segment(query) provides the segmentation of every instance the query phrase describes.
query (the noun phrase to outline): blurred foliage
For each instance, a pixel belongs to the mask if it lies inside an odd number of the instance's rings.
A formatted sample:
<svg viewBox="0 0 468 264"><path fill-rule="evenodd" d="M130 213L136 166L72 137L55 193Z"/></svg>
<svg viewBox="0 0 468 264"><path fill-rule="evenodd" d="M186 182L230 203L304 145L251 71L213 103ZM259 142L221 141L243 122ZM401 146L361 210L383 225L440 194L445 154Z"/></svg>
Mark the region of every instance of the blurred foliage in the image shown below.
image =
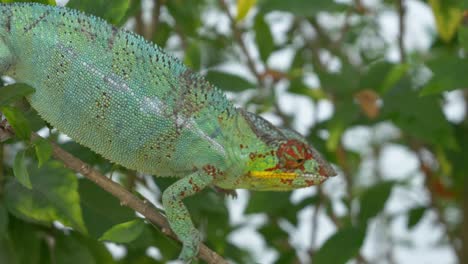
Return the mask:
<svg viewBox="0 0 468 264"><path fill-rule="evenodd" d="M369 7L358 0L341 3L325 0L280 0L196 1L176 0L154 1L150 0L86 1L70 0L68 6L103 18L120 27L125 25L177 56L193 69L205 74L206 78L221 89L229 91L236 102L249 109L276 115L285 127L302 122L300 114L284 113L282 105L284 92L307 99L317 112L323 102L331 105L333 113L330 117L312 120L314 124L305 135L338 169L340 174L302 200L292 202L292 193L251 192L244 213L248 218L240 223L231 223L224 198L210 189L186 200L193 219L205 236L206 245L236 263L253 263L259 257L255 249L233 243L227 236L252 225L248 219L259 214L266 216L261 225L255 225L257 233L277 255L275 263L345 263L353 258L359 263L393 262L392 249L379 256L362 255L362 249L369 236L371 223L383 230L390 230L391 222L404 217L409 233L429 213L436 215L437 223L445 232L436 246L448 246L459 263L467 263L467 239L463 240L461 230L468 230L468 220L462 208L468 208L467 192L468 121L466 112L462 121L449 121L444 113L447 91L456 90L464 102L468 102L468 76L465 72L468 67L468 2L461 0L439 0L417 1L431 9L437 26L428 49L408 49L401 34L391 41L382 36L378 20L381 15L391 13L400 21L405 21L407 0L387 0ZM50 128L47 140L28 142L29 133L47 126L22 97L34 91L20 83L0 88L0 110L19 135L0 144L0 175L0 263L20 264L25 263L164 263L177 257L179 246L101 189L52 160L50 142L54 142L136 193L136 186L160 194L174 179L154 179L111 164L101 157L72 141L60 141L58 132ZM417 170L404 178L390 179L380 169L363 170L364 164L373 161L375 166L382 160L382 149L390 145L401 146L419 160ZM383 124L397 131L396 135L372 135L367 146L358 151L349 147L344 140L345 135L354 128L363 127L375 134ZM411 191L416 187L425 192L426 197L419 197L412 207L396 214L384 209L397 189ZM314 213L308 221L312 225L311 246L305 248L293 243L291 230L300 226L299 212L312 209ZM324 243L317 244L316 233L320 228L317 218L319 214L326 218L336 230ZM126 254L116 261L102 240L116 243L126 248ZM290 64L286 57L280 57L283 66L279 67L273 61L286 53L292 55ZM159 253L156 259L147 253L156 248ZM388 55L392 48L398 50L397 57ZM335 189L342 190L342 195L332 195ZM394 243L400 243L397 238L385 237ZM407 24L400 24L398 30L405 30ZM276 26L279 22L284 22L281 31ZM53 0L35 2L55 4ZM240 72L230 69L234 64ZM415 177L423 180L415 184Z"/></svg>

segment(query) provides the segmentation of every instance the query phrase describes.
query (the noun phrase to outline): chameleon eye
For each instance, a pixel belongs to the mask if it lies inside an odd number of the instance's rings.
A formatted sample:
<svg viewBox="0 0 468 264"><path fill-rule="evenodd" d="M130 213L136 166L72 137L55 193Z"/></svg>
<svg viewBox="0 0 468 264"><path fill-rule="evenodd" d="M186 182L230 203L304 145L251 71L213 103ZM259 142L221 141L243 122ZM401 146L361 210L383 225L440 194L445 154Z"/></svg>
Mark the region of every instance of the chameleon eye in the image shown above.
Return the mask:
<svg viewBox="0 0 468 264"><path fill-rule="evenodd" d="M280 145L277 152L277 156L279 160L282 167L286 169L296 169L300 167L304 164L306 157L306 147L303 143L296 140L288 140Z"/></svg>

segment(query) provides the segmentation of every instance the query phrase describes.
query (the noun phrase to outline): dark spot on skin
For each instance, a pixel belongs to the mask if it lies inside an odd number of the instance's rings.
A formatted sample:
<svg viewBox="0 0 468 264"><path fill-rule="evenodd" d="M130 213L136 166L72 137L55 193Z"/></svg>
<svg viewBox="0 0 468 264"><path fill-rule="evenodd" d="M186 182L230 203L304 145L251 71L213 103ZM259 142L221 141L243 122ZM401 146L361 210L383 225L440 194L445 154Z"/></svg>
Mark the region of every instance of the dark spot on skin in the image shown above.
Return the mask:
<svg viewBox="0 0 468 264"><path fill-rule="evenodd" d="M11 30L11 19L12 15L11 10L7 9L5 9L9 11L9 13L6 17L5 27L7 32L10 32Z"/></svg>
<svg viewBox="0 0 468 264"><path fill-rule="evenodd" d="M292 185L293 181L292 179L280 179L281 183L289 185Z"/></svg>
<svg viewBox="0 0 468 264"><path fill-rule="evenodd" d="M52 10L48 10L46 11L37 19L29 26L24 28L25 33L29 31L38 25L44 18L48 16L51 11Z"/></svg>
<svg viewBox="0 0 468 264"><path fill-rule="evenodd" d="M224 172L221 171L217 168L215 166L211 165L207 164L209 165L206 165L202 168L205 172L206 173L214 178L218 176L224 175Z"/></svg>
<svg viewBox="0 0 468 264"><path fill-rule="evenodd" d="M114 44L115 38L118 32L118 28L117 28L114 26L113 25L111 29L112 31L110 38L109 36L108 43L108 48L111 50L112 49Z"/></svg>

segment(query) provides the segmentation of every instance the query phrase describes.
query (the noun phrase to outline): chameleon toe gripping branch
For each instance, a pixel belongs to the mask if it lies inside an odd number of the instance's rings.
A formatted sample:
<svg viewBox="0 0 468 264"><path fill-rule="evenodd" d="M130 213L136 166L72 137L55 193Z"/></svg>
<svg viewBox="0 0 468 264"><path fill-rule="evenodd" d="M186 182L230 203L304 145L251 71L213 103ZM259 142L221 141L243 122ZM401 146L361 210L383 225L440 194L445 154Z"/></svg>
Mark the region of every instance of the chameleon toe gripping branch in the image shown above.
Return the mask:
<svg viewBox="0 0 468 264"><path fill-rule="evenodd" d="M134 170L159 176L179 177L178 181L166 189L162 198L167 218L171 227L183 244L180 259L189 260L196 256L201 236L193 224L182 199L199 192L209 185L229 191L238 188L285 191L319 184L336 174L332 168L306 140L294 131L277 128L263 118L233 106L218 89L159 48L133 33L115 28L101 19L70 9L27 3L11 4L0 4L0 74L9 76L36 89L35 93L27 97L30 103L46 121L78 142L113 162Z"/></svg>

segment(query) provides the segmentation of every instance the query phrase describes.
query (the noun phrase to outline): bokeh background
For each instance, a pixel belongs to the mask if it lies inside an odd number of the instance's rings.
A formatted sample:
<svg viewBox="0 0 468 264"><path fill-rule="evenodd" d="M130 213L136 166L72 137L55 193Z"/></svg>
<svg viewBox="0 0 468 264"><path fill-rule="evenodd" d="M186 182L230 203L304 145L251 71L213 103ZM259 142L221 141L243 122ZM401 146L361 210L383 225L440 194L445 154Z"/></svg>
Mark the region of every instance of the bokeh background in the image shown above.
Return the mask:
<svg viewBox="0 0 468 264"><path fill-rule="evenodd" d="M468 263L468 129L467 108L468 60L468 1L464 0L288 0L202 0L198 1L176 0L64 0L57 3L97 15L118 26L134 31L155 43L218 86L238 106L259 114L278 126L291 127L303 134L334 166L340 174L320 186L288 192L252 192L240 189L236 200L210 189L188 199L186 203L208 246L233 263ZM128 227L131 239L102 242L97 240L112 226L139 218L134 212L121 206L115 199L88 181L52 161L38 169L33 147L15 138L0 144L0 263L166 263L176 259L180 247L150 225L143 223ZM161 192L175 180L143 175L111 164L43 123L23 99L12 106L24 113L32 128L90 164L137 194L160 206ZM27 165L34 188L30 190L20 185L12 174L18 160ZM4 76L5 85L14 81ZM47 5L55 1L42 0Z"/></svg>

